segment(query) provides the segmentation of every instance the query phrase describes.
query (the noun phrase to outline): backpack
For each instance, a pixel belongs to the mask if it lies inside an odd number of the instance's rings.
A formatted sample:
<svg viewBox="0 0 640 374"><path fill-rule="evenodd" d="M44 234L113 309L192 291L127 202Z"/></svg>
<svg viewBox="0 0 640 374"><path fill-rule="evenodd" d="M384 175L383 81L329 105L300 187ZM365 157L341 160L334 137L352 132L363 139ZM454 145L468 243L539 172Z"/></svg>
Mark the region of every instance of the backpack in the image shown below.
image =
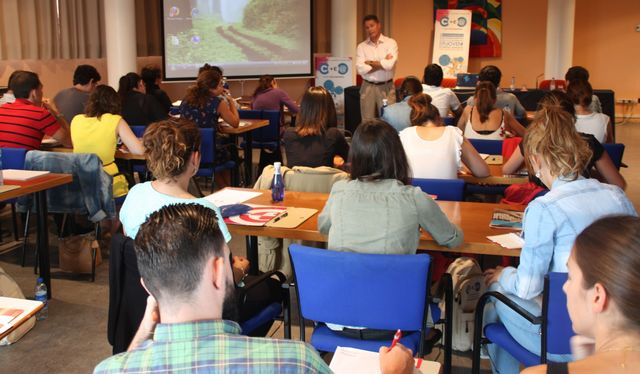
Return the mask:
<svg viewBox="0 0 640 374"><path fill-rule="evenodd" d="M472 349L474 322L474 314L477 302L486 289L481 268L475 259L467 257L460 257L450 264L446 272L451 275L453 287L453 298L452 302L453 308L452 314L453 318L452 325L452 348L457 351L468 351ZM444 300L440 300L440 308L444 314L445 305Z"/></svg>

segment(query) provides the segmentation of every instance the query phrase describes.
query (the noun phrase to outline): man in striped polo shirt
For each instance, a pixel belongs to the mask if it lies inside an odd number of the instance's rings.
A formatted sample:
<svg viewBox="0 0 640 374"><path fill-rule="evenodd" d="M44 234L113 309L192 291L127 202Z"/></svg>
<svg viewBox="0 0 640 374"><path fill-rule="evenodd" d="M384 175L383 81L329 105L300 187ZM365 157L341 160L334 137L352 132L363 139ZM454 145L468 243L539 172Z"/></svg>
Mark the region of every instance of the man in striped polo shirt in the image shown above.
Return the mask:
<svg viewBox="0 0 640 374"><path fill-rule="evenodd" d="M53 137L67 147L71 147L68 123L49 104L43 101L43 86L37 74L27 71L21 71L12 76L9 87L16 99L13 103L8 103L0 106L0 147L23 148L30 150L39 149L42 139L46 135Z"/></svg>

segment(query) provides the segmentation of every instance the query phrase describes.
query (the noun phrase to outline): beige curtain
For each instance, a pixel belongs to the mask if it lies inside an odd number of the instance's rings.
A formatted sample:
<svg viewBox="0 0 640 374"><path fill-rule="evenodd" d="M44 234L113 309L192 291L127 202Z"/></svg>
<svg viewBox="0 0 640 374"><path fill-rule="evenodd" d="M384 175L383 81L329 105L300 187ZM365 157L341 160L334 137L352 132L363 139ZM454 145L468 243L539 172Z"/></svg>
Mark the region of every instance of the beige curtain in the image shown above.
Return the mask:
<svg viewBox="0 0 640 374"><path fill-rule="evenodd" d="M390 36L391 24L391 0L357 0L357 12L359 20L358 23L358 35L361 35L361 40L365 40L368 36L364 30L361 20L365 16L371 14L376 15L382 24L382 33L385 35Z"/></svg>
<svg viewBox="0 0 640 374"><path fill-rule="evenodd" d="M162 55L162 31L161 24L162 20L161 15L162 5L162 1L156 0L135 0L136 24L136 32L137 54L139 57L146 56L158 56Z"/></svg>
<svg viewBox="0 0 640 374"><path fill-rule="evenodd" d="M103 47L104 22L102 16L102 0L0 0L0 60L98 58L103 56Z"/></svg>

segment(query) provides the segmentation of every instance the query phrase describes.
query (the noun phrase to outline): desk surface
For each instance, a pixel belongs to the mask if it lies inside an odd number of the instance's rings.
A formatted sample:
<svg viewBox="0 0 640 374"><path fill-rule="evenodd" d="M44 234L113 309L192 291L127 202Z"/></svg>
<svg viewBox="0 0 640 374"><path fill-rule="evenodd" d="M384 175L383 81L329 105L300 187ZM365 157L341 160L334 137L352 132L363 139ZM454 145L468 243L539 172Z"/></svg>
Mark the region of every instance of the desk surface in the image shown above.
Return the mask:
<svg viewBox="0 0 640 374"><path fill-rule="evenodd" d="M479 184L504 185L509 185L513 184L526 183L529 181L527 176L517 175L504 175L502 171L502 164L497 165L488 165L490 170L490 176L482 178L473 176L469 171L465 170L465 172L457 174L459 178L464 180L466 183Z"/></svg>
<svg viewBox="0 0 640 374"><path fill-rule="evenodd" d="M72 175L68 174L62 174L51 173L25 181L9 180L4 180L4 184L9 185L18 185L20 188L0 193L0 201L4 201L10 199L19 197L69 183L73 180Z"/></svg>
<svg viewBox="0 0 640 374"><path fill-rule="evenodd" d="M486 236L504 234L512 231L508 230L490 228L489 225L494 209L498 208L524 210L523 206L484 203L437 201L439 205L450 221L458 225L464 231L464 244L457 248L452 249L438 245L427 233L423 233L419 245L419 249L437 250L442 252L467 253L508 256L519 256L521 250L512 250L503 248L487 239ZM249 200L245 203L265 205L277 205L317 209L318 213L314 215L295 229L290 229L271 227L256 227L236 225L228 225L229 231L234 235L264 236L280 238L326 242L328 238L317 230L317 216L322 210L329 195L321 193L295 192L286 191L284 202L272 204L270 191L263 191L262 195Z"/></svg>

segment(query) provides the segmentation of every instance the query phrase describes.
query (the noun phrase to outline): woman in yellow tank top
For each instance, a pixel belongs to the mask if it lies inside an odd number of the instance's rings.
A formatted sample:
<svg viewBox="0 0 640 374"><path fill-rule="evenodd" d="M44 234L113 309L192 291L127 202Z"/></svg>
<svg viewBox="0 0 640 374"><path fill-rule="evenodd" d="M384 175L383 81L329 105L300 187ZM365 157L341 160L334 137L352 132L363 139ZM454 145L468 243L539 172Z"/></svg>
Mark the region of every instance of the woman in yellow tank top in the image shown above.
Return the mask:
<svg viewBox="0 0 640 374"><path fill-rule="evenodd" d="M115 160L115 153L119 136L132 154L143 154L144 149L141 143L121 116L121 102L115 90L108 85L98 85L90 96L85 109L85 114L81 114L74 117L71 124L71 135L74 153L94 153L102 160L104 171L113 176L113 195L115 199L128 193L128 184L124 175L115 175L119 172Z"/></svg>

